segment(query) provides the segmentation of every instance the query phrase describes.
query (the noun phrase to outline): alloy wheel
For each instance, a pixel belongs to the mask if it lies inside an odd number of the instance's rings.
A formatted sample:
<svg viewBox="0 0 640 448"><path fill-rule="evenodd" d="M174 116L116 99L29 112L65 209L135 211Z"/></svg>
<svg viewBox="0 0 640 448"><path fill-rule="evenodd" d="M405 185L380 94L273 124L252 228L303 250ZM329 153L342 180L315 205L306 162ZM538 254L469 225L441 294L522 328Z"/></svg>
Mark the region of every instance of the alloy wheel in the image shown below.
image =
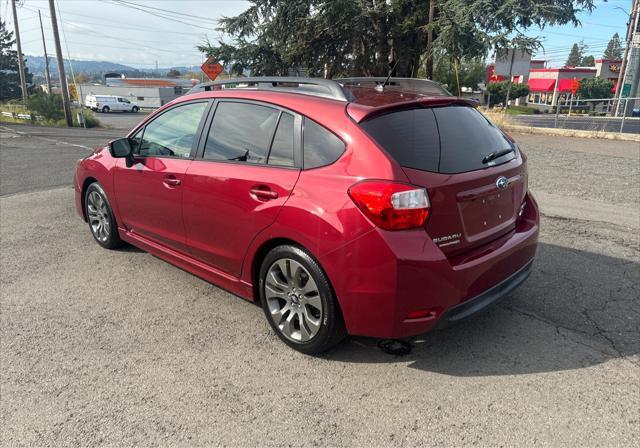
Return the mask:
<svg viewBox="0 0 640 448"><path fill-rule="evenodd" d="M315 280L306 268L298 262L289 258L283 258L276 261L269 267L264 284L264 296L270 313L275 325L286 338L297 343L305 343L314 338L320 329L323 317L323 308L322 299Z"/></svg>
<svg viewBox="0 0 640 448"><path fill-rule="evenodd" d="M107 241L109 237L111 229L111 222L109 210L105 200L97 191L91 191L87 198L87 213L92 232L97 240L103 243Z"/></svg>

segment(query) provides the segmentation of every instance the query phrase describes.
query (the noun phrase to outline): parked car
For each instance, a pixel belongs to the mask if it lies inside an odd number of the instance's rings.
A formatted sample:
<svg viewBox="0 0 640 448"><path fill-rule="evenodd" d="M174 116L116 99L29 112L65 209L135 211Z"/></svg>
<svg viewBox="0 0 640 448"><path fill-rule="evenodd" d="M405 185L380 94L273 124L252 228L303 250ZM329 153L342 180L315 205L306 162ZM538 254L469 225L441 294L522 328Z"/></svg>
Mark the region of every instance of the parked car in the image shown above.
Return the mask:
<svg viewBox="0 0 640 448"><path fill-rule="evenodd" d="M391 339L413 337L473 315L509 294L529 276L536 251L539 228L539 209L528 187L526 157L513 140L484 117L470 101L452 96L435 83L371 82L291 78L243 78L241 87L231 81L213 83L214 88L176 99L149 116L124 138L114 141L78 162L75 178L76 206L98 244L110 250L128 242L251 301L259 301L274 332L289 346L308 354L321 352L339 343L347 334Z"/></svg>
<svg viewBox="0 0 640 448"><path fill-rule="evenodd" d="M113 111L117 111L137 113L140 110L137 104L124 97L107 95L87 95L85 101L85 106L91 110L106 113Z"/></svg>

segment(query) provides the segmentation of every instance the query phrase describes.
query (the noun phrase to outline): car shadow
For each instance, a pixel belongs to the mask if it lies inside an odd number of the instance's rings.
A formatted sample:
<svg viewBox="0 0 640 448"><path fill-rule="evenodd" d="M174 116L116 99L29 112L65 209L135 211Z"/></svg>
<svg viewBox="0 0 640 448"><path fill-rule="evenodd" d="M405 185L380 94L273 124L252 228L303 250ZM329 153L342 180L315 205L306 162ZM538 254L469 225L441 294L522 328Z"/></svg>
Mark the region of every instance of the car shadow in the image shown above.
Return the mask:
<svg viewBox="0 0 640 448"><path fill-rule="evenodd" d="M569 370L587 367L618 358L633 358L633 362L640 363L637 358L640 353L640 302L638 298L638 286L640 282L640 263L549 244L540 244L534 270L526 283L502 302L481 315L455 326L414 339L412 353L402 357L385 354L379 349L376 340L364 338L352 338L323 357L329 360L358 363L407 363L410 368L457 376L483 376L523 374Z"/></svg>

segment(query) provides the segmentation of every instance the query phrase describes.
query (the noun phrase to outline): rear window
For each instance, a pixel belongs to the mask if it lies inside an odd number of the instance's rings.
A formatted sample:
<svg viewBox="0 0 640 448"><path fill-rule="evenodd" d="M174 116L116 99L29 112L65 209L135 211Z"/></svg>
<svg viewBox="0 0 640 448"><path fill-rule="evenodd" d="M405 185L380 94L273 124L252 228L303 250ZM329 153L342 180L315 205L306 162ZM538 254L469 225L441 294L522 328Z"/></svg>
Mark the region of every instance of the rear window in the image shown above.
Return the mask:
<svg viewBox="0 0 640 448"><path fill-rule="evenodd" d="M513 148L512 144L499 130L474 108L466 106L450 106L435 108L419 108L394 112L365 121L361 125L367 133L404 167L427 171L451 174L481 169L490 166L482 162L483 158L492 152ZM503 163L512 159L515 155L511 153L493 161L492 165Z"/></svg>

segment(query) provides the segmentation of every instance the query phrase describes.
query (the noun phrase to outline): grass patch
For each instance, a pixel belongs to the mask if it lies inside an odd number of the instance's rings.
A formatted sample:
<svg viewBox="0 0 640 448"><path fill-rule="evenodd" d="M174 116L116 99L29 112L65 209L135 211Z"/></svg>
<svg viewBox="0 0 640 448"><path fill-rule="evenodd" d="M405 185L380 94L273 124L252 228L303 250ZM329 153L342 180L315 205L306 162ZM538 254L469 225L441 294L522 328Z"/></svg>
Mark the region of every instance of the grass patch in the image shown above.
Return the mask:
<svg viewBox="0 0 640 448"><path fill-rule="evenodd" d="M527 115L540 114L541 112L537 109L526 106L511 106L507 109L507 113L510 115Z"/></svg>
<svg viewBox="0 0 640 448"><path fill-rule="evenodd" d="M29 124L53 127L67 127L65 118L47 119L37 112L33 112L27 109L24 105L13 102L7 102L5 103L0 103L0 112L9 112L13 116L0 115L0 122L10 123ZM85 120L85 124L87 128L102 127L100 120L96 117L92 111L85 109L83 112ZM80 110L81 109L72 109L73 127L81 127L77 116ZM18 114L29 114L33 118L18 118Z"/></svg>

